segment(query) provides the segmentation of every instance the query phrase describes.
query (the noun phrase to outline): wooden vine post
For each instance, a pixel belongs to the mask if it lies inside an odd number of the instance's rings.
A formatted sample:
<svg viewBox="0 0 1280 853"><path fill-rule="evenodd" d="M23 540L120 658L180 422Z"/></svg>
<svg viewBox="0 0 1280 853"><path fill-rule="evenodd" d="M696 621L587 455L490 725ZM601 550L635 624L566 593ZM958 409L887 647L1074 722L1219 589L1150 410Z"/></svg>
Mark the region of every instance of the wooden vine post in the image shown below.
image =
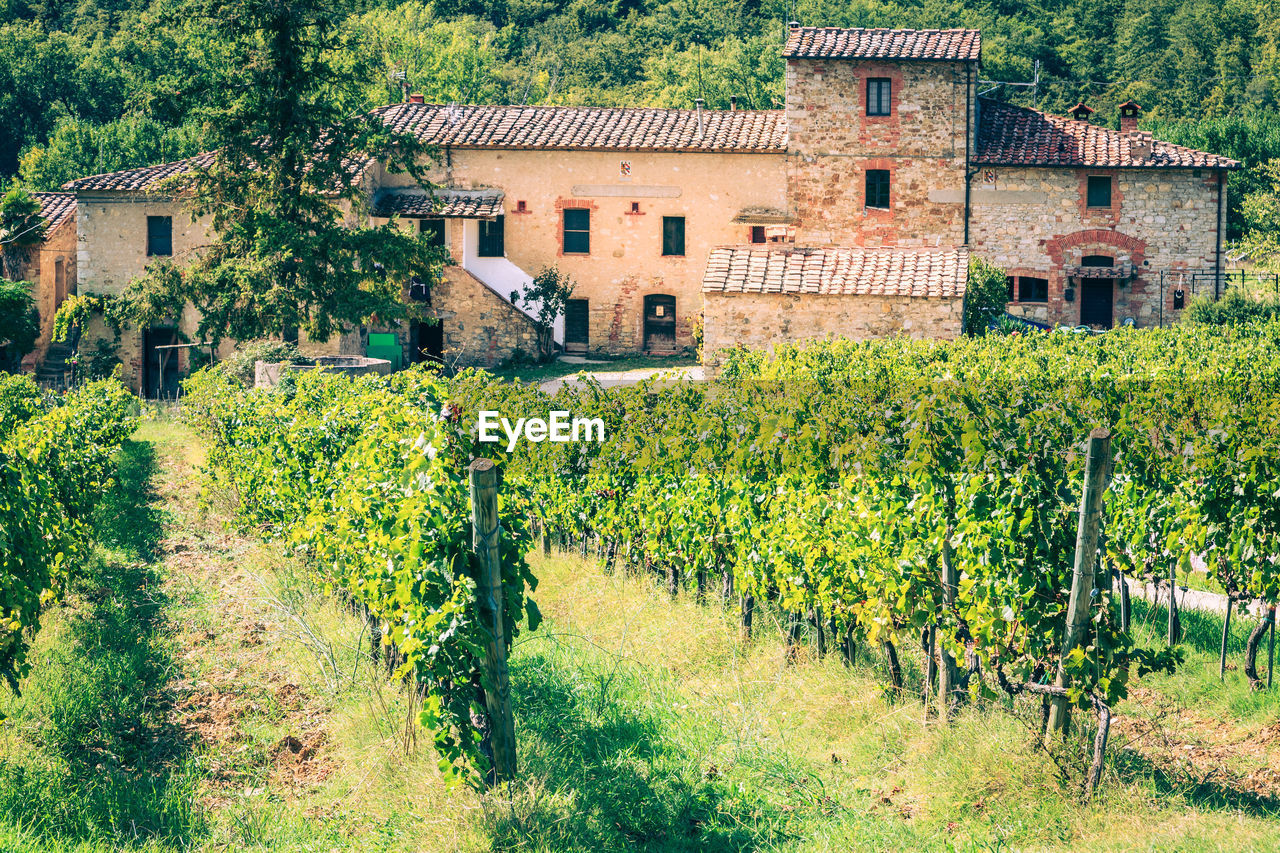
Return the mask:
<svg viewBox="0 0 1280 853"><path fill-rule="evenodd" d="M1234 602L1234 595L1229 592L1227 596L1225 617L1220 648L1220 663L1219 670L1220 680L1225 680L1225 675L1226 659L1232 611Z"/></svg>
<svg viewBox="0 0 1280 853"><path fill-rule="evenodd" d="M483 660L485 701L489 719L494 766L492 776L494 781L512 781L516 774L516 745L508 670L499 539L500 531L497 503L498 470L492 460L478 457L469 466L470 491L473 527L473 550L479 565L478 606L487 634Z"/></svg>
<svg viewBox="0 0 1280 853"><path fill-rule="evenodd" d="M1087 630L1093 588L1101 521L1102 496L1107 484L1111 462L1110 431L1104 428L1095 428L1090 434L1086 461L1085 480L1079 516L1073 571L1073 579L1063 643L1055 685L1059 688L1068 688L1066 661L1069 654L1083 639ZM1045 736L1047 742L1065 728L1070 713L1066 696L1056 695L1052 698Z"/></svg>
<svg viewBox="0 0 1280 853"><path fill-rule="evenodd" d="M944 723L948 721L953 709L959 682L959 675L954 655L937 641L936 634L931 637L932 645L940 650L937 672L938 680L939 717ZM940 558L941 580L945 610L951 610L954 606L958 590L958 572L953 564L952 548L950 542L953 532L952 528L948 527L943 540Z"/></svg>

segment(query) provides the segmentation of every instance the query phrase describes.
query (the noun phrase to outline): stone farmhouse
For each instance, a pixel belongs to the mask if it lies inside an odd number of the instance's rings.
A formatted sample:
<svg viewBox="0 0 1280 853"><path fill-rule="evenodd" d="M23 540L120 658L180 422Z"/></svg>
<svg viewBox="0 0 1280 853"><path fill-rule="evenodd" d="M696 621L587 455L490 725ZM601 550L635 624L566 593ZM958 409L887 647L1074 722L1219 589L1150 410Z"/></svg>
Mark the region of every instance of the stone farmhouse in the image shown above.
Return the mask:
<svg viewBox="0 0 1280 853"><path fill-rule="evenodd" d="M494 365L535 347L532 320L510 302L511 290L551 264L576 279L578 289L555 336L567 353L673 352L693 345L701 333L706 351L839 335L856 338L901 334L950 338L959 334L970 254L1007 270L1009 311L1047 324L1152 325L1175 320L1185 301L1177 275L1222 270L1226 171L1239 166L1233 160L1155 140L1137 128L1139 105L1123 104L1120 130L1094 125L1083 102L1064 118L978 96L981 34L972 30L887 30L792 27L783 50L786 61L785 109L774 111L425 104L420 97L375 110L387 123L436 147L432 195L372 162L362 176L368 206L351 214L398 222L448 246L455 263L436 286L406 288L406 298L429 300L434 322L393 329L409 361L435 357L463 364ZM75 268L81 292L118 293L153 257L190 254L205 241L204 226L183 213L182 200L157 193L158 182L192 167L187 161L73 180L77 252L64 257L63 276ZM137 388L163 387L156 348L195 326L189 315L173 329L127 330L120 350ZM368 330L355 329L315 350L362 353Z"/></svg>

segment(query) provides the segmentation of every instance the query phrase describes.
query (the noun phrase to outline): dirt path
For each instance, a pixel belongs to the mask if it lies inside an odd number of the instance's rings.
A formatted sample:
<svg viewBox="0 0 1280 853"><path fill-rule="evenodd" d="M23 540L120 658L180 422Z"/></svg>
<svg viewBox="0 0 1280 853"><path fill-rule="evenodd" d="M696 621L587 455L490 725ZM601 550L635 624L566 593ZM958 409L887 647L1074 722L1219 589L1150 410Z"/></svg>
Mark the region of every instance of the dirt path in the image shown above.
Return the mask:
<svg viewBox="0 0 1280 853"><path fill-rule="evenodd" d="M156 504L164 508L166 517L158 550L178 648L182 675L170 684L174 695L174 723L207 760L202 795L203 806L225 806L243 789L266 788L279 796L292 797L324 781L334 769L327 750L326 701L304 685L281 644L297 632L297 615L265 576L279 555L271 548L227 530L224 507L202 508L198 451L182 430L171 429L154 437L159 462L155 482Z"/></svg>

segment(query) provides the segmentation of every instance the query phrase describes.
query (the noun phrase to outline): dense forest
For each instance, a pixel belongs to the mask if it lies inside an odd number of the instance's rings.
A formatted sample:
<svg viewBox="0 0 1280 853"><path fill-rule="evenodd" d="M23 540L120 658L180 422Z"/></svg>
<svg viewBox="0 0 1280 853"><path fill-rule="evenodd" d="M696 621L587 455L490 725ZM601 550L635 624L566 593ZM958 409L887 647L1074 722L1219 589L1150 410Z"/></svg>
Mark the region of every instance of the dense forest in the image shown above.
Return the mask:
<svg viewBox="0 0 1280 853"><path fill-rule="evenodd" d="M337 2L335 19L354 65L375 67L352 110L400 99L406 87L436 102L688 106L702 96L710 107L726 107L732 94L750 108L771 109L782 97L781 45L788 19L811 25L980 28L983 32L985 89L993 96L1060 112L1081 97L1100 111L1095 120L1116 124L1115 105L1131 97L1146 107L1145 123L1161 137L1238 157L1251 168L1233 176L1232 237L1250 228L1242 203L1249 192L1274 189L1264 163L1280 155L1280 5L1268 0L992 0L839 0L413 0ZM0 0L0 182L17 176L32 189L55 188L72 177L184 156L202 148L201 105L212 87L236 85L237 76L211 24L233 4L216 0ZM999 85L1032 81L1039 62L1038 87Z"/></svg>

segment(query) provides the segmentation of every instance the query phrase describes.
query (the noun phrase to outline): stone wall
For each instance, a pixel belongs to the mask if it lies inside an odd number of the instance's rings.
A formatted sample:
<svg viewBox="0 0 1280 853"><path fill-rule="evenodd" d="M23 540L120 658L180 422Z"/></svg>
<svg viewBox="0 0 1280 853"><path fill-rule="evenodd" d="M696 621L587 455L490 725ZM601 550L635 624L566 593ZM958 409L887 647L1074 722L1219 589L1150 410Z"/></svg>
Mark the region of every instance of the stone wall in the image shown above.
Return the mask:
<svg viewBox="0 0 1280 853"><path fill-rule="evenodd" d="M638 352L643 346L643 297L658 294L676 296L677 347L693 346L693 328L702 311L701 282L707 256L714 246L748 242L751 224L733 221L742 210L750 208L786 209L785 157L780 154L735 154L464 149L446 151L431 177L437 183L462 188L498 188L504 190L506 258L531 275L553 264L577 282L575 297L589 299L589 351L616 354ZM590 255L565 255L561 250L563 208L584 207L591 210ZM662 256L662 217L685 216L685 255L676 257ZM406 176L381 174L377 182L382 187L405 186ZM450 232L460 229L451 221Z"/></svg>
<svg viewBox="0 0 1280 853"><path fill-rule="evenodd" d="M1091 169L988 167L976 178L972 194L971 232L973 253L1005 269L1008 274L1049 279L1048 302L1028 303L1011 302L1010 312L1048 323L1080 323L1080 285L1067 276L1088 254L1113 257L1117 265L1131 264L1136 277L1115 283L1113 297L1114 324L1130 319L1138 326L1168 325L1181 315L1173 308L1178 270L1214 268L1218 228L1225 227L1225 196L1222 204L1223 220L1218 217L1218 173L1208 169ZM1089 209L1085 203L1086 178L1091 175L1109 175L1113 178L1112 208ZM1166 271L1166 288L1161 294L1160 271ZM1193 295L1187 289L1187 304Z"/></svg>
<svg viewBox="0 0 1280 853"><path fill-rule="evenodd" d="M538 349L536 327L528 317L460 266L445 267L443 279L433 290L430 315L441 322L443 329L445 364L494 367L510 360L519 353L534 357Z"/></svg>
<svg viewBox="0 0 1280 853"><path fill-rule="evenodd" d="M964 241L964 178L968 143L973 131L971 101L973 66L965 63L935 62L893 62L793 59L786 63L786 95L789 138L787 196L798 220L797 243L880 246L961 245ZM890 171L890 209L865 207L865 176L868 168ZM891 116L866 116L866 80L885 77L892 81Z"/></svg>
<svg viewBox="0 0 1280 853"><path fill-rule="evenodd" d="M717 351L736 346L765 350L777 344L838 337L859 340L905 335L914 338L956 339L962 331L962 299L929 299L905 297L833 296L777 294L740 294L706 293L705 298L705 320L704 361L714 363Z"/></svg>

